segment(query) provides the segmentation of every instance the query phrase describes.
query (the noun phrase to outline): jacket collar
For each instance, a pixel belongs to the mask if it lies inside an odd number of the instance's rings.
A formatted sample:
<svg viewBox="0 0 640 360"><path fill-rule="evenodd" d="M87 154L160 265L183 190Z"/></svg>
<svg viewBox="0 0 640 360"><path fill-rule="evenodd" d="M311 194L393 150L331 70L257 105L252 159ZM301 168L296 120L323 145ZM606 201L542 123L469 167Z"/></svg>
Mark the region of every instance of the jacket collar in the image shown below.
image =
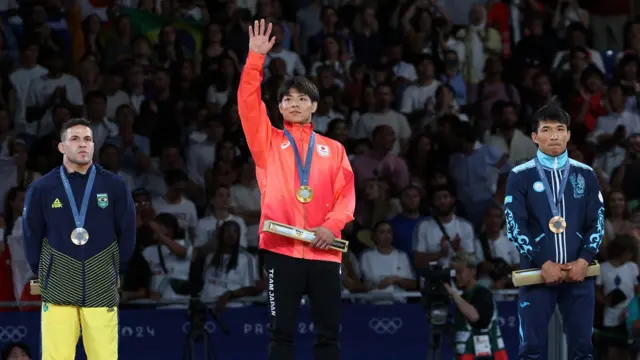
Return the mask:
<svg viewBox="0 0 640 360"><path fill-rule="evenodd" d="M568 160L568 151L566 150L560 155L556 157L551 156L544 153L538 149L537 154L537 158L543 166L551 169L560 168L564 167Z"/></svg>
<svg viewBox="0 0 640 360"><path fill-rule="evenodd" d="M292 123L285 120L284 123L284 128L290 132L292 136L296 137L297 135L298 137L301 132L305 137L310 136L313 131L313 127L312 122L306 123L307 124L302 124Z"/></svg>

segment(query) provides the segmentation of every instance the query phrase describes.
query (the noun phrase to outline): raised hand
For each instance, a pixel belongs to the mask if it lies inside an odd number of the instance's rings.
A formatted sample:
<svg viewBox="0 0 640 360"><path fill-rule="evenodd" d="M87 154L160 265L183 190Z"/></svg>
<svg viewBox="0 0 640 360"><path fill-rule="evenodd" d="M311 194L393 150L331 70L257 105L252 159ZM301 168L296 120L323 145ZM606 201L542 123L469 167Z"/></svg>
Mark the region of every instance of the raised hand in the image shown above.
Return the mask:
<svg viewBox="0 0 640 360"><path fill-rule="evenodd" d="M256 53L260 54L265 55L270 51L273 46L275 42L275 36L270 38L270 36L272 29L272 24L270 23L266 26L265 20L263 19L259 21L255 21L253 27L249 25L249 35L250 39L249 44L249 50Z"/></svg>

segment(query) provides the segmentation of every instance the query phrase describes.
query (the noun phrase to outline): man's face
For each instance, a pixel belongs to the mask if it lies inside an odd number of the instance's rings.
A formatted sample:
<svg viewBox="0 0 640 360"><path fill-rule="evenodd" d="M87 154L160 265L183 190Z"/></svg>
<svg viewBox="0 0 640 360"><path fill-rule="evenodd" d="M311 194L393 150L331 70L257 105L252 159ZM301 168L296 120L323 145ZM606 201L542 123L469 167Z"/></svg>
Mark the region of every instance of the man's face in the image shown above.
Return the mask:
<svg viewBox="0 0 640 360"><path fill-rule="evenodd" d="M296 89L291 89L287 95L285 95L279 105L279 109L285 120L294 123L305 123L309 121L312 115L317 110L318 102L312 102L309 96L301 93Z"/></svg>
<svg viewBox="0 0 640 360"><path fill-rule="evenodd" d="M379 105L384 108L388 108L393 100L393 96L391 90L388 86L379 86L377 89L376 96L376 100Z"/></svg>
<svg viewBox="0 0 640 360"><path fill-rule="evenodd" d="M167 148L162 151L161 160L162 166L164 170L178 170L182 169L182 158L178 149L176 148Z"/></svg>
<svg viewBox="0 0 640 360"><path fill-rule="evenodd" d="M207 135L214 141L220 141L222 138L224 134L225 130L223 124L218 121L210 121L207 130Z"/></svg>
<svg viewBox="0 0 640 360"><path fill-rule="evenodd" d="M544 121L544 120L539 123L537 131L531 135L533 141L538 145L540 150L546 154L552 156L559 156L566 150L568 141L570 140L570 132L566 125L553 121Z"/></svg>
<svg viewBox="0 0 640 360"><path fill-rule="evenodd" d="M450 214L453 209L454 200L449 191L443 191L445 190L436 192L433 196L433 205L436 209L440 215L444 216Z"/></svg>
<svg viewBox="0 0 640 360"><path fill-rule="evenodd" d="M284 60L280 58L273 58L269 64L269 69L271 73L279 78L284 78L287 73L286 64Z"/></svg>
<svg viewBox="0 0 640 360"><path fill-rule="evenodd" d="M430 78L434 76L434 66L432 61L430 60L424 60L418 64L418 75L422 78Z"/></svg>
<svg viewBox="0 0 640 360"><path fill-rule="evenodd" d="M322 23L327 26L332 26L336 24L338 20L336 13L333 9L326 9L323 15Z"/></svg>
<svg viewBox="0 0 640 360"><path fill-rule="evenodd" d="M169 80L168 76L165 72L159 71L161 72L156 73L154 79L154 84L156 89L160 91L163 91L167 89L169 85Z"/></svg>
<svg viewBox="0 0 640 360"><path fill-rule="evenodd" d="M22 54L24 63L32 63L30 64L36 63L39 55L39 47L36 45L31 45L24 50Z"/></svg>
<svg viewBox="0 0 640 360"><path fill-rule="evenodd" d="M89 164L93 158L94 150L94 145L91 128L81 125L76 125L66 130L63 141L58 146L59 151L65 155L72 162L76 164L83 165Z"/></svg>
<svg viewBox="0 0 640 360"><path fill-rule="evenodd" d="M513 106L509 106L505 108L504 107L501 117L501 124L503 128L508 129L513 129L516 125L518 119L516 110Z"/></svg>
<svg viewBox="0 0 640 360"><path fill-rule="evenodd" d="M391 246L393 239L393 230L389 224L381 224L376 228L375 237L375 241L377 246L385 248Z"/></svg>
<svg viewBox="0 0 640 360"><path fill-rule="evenodd" d="M617 86L613 87L612 87L608 90L608 94L610 105L611 103L612 110L617 111L623 110L625 105L625 98L624 96L621 88Z"/></svg>
<svg viewBox="0 0 640 360"><path fill-rule="evenodd" d="M455 270L455 282L456 288L462 290L466 290L471 279L471 278L475 276L475 270L471 269L465 265L460 263L453 263L451 267Z"/></svg>
<svg viewBox="0 0 640 360"><path fill-rule="evenodd" d="M333 97L331 96L324 96L320 101L318 107L318 112L324 114L328 113L333 107L334 105Z"/></svg>
<svg viewBox="0 0 640 360"><path fill-rule="evenodd" d="M586 54L580 51L575 51L577 52L574 52L570 60L570 64L571 68L577 71L584 70L588 65L588 59Z"/></svg>
<svg viewBox="0 0 640 360"><path fill-rule="evenodd" d="M388 55L389 59L393 62L399 61L402 59L403 55L403 50L401 45L394 45L389 47L388 51Z"/></svg>
<svg viewBox="0 0 640 360"><path fill-rule="evenodd" d="M221 210L226 210L230 209L231 205L231 199L229 190L225 188L219 188L212 199L212 205L214 209Z"/></svg>
<svg viewBox="0 0 640 360"><path fill-rule="evenodd" d="M486 71L488 75L495 75L493 76L501 75L503 70L502 64L499 59L491 58L487 60L486 65Z"/></svg>
<svg viewBox="0 0 640 360"><path fill-rule="evenodd" d="M273 46L277 46L281 44L283 40L284 33L282 27L279 25L273 25L272 30L271 36L275 37L275 45Z"/></svg>
<svg viewBox="0 0 640 360"><path fill-rule="evenodd" d="M420 202L420 194L417 189L413 188L409 188L402 192L401 199L401 204L404 210L412 212L418 210Z"/></svg>
<svg viewBox="0 0 640 360"><path fill-rule="evenodd" d="M396 135L394 129L389 126L385 126L383 130L379 132L374 140L374 145L378 150L385 151L390 151L393 147L396 141Z"/></svg>
<svg viewBox="0 0 640 360"><path fill-rule="evenodd" d="M551 85L549 80L547 76L540 76L535 79L533 86L534 86L534 90L539 96L543 97L547 97L550 93L551 89Z"/></svg>
<svg viewBox="0 0 640 360"><path fill-rule="evenodd" d="M115 170L119 168L119 155L118 150L114 147L110 146L101 151L100 158L100 164L106 168L110 170Z"/></svg>
<svg viewBox="0 0 640 360"><path fill-rule="evenodd" d="M136 208L136 212L140 214L144 218L150 218L154 217L152 203L151 199L145 195L138 195L134 197L134 203Z"/></svg>
<svg viewBox="0 0 640 360"><path fill-rule="evenodd" d="M179 181L172 186L173 190L177 193L182 194L186 193L188 185L188 182L186 181Z"/></svg>
<svg viewBox="0 0 640 360"><path fill-rule="evenodd" d="M99 96L95 96L89 100L87 104L87 108L88 116L92 119L98 120L99 119L103 119L106 115L106 103L105 99Z"/></svg>
<svg viewBox="0 0 640 360"><path fill-rule="evenodd" d="M492 208L485 213L484 221L485 229L491 232L495 232L500 230L504 221L504 217L502 211L499 209Z"/></svg>
<svg viewBox="0 0 640 360"><path fill-rule="evenodd" d="M534 36L542 36L544 27L543 24L543 22L539 19L537 19L531 22L531 34Z"/></svg>

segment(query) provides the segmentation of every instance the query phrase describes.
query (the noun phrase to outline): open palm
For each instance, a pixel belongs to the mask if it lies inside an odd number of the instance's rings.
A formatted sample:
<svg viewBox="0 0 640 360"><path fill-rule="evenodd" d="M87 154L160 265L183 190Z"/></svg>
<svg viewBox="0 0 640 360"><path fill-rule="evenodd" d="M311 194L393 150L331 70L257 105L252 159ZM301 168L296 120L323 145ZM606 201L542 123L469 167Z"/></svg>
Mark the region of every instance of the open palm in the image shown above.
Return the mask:
<svg viewBox="0 0 640 360"><path fill-rule="evenodd" d="M249 47L250 51L260 54L264 55L268 53L274 45L275 41L275 37L269 38L272 30L272 25L270 22L267 27L264 19L263 19L259 21L255 21L253 26L249 26L249 38L250 36Z"/></svg>

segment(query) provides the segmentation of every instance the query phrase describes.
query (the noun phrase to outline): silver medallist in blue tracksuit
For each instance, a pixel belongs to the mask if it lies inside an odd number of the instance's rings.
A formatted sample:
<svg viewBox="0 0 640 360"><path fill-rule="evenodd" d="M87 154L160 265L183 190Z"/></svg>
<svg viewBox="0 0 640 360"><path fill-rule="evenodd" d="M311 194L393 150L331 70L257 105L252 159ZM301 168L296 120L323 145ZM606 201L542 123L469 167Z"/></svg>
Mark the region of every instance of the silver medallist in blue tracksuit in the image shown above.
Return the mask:
<svg viewBox="0 0 640 360"><path fill-rule="evenodd" d="M508 237L515 245L521 256L520 269L539 268L548 260L563 265L581 258L590 263L597 254L604 235L604 208L603 199L595 172L589 166L568 158L567 151L556 157L550 156L539 150L536 158L514 168L509 176L504 204ZM548 324L557 304L561 311L571 359L592 359L592 335L594 311L594 278L585 278L584 282L528 286L520 288L518 301L520 345L519 359L546 359ZM552 231L553 227L564 227L564 231Z"/></svg>

